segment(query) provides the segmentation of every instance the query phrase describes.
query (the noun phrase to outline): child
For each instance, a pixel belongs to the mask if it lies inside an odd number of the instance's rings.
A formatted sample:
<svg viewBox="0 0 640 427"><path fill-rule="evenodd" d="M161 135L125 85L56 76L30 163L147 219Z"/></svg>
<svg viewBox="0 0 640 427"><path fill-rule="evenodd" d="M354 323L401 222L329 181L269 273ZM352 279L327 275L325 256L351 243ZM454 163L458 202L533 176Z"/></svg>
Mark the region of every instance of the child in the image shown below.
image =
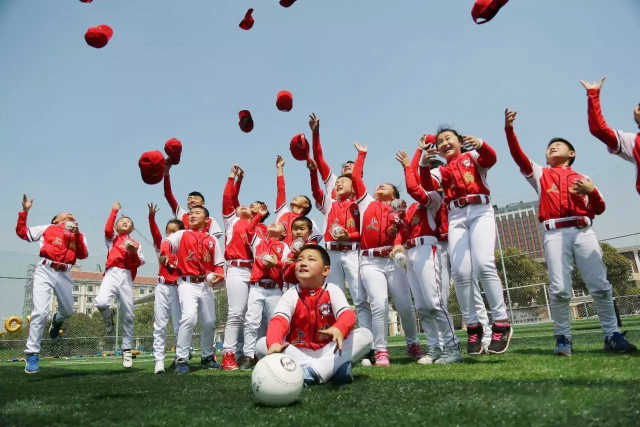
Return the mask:
<svg viewBox="0 0 640 427"><path fill-rule="evenodd" d="M547 167L542 167L533 162L522 152L513 128L517 111L505 110L505 130L511 154L525 177L538 193L540 200L539 217L543 230L543 240L550 284L549 288L550 302L554 326L554 332L557 342L554 354L570 356L572 352L569 305L571 297L572 274L574 259L594 301L600 322L605 335L605 350L617 352L633 352L637 348L628 342L618 327L612 296L612 288L607 279L607 271L602 259L602 252L592 227L594 217L603 213L605 209L604 200L589 178L571 170L576 154L573 145L561 138L553 138L548 145L546 153Z"/></svg>
<svg viewBox="0 0 640 427"><path fill-rule="evenodd" d="M244 172L239 165L233 165L223 193L222 211L225 230L226 288L228 303L228 313L224 336L222 369L226 371L238 370L236 355L242 352L243 323L246 312L249 292L251 271L254 261L248 234L249 220L256 215L260 206L265 205L261 202L255 202L250 206L241 206L239 200L239 194ZM264 237L267 227L261 223L256 226L256 232L260 237ZM264 221L269 215L268 213L260 219Z"/></svg>
<svg viewBox="0 0 640 427"><path fill-rule="evenodd" d="M463 358L459 347L459 343L454 330L453 322L448 312L447 306L441 295L442 284L440 283L441 273L440 257L438 253L438 229L436 220L442 200L440 194L435 191L426 192L421 186L407 154L403 151L399 151L396 155L396 159L403 165L407 190L410 195L418 202L410 206L405 215L405 219L407 235L404 245L407 251L408 262L407 267L408 278L416 306L422 318L430 322L433 329L433 319L442 336L444 351L429 357L420 358L419 362L426 363L448 364L462 362ZM433 354L436 347L432 347Z"/></svg>
<svg viewBox="0 0 640 427"><path fill-rule="evenodd" d="M588 115L589 127L592 134L606 144L610 153L616 154L623 159L636 165L636 190L640 194L640 133L635 134L614 130L608 126L602 114L600 102L600 91L604 82L605 76L597 83L589 83L580 79L581 84L587 89L588 103ZM634 108L634 120L640 129L640 103Z"/></svg>
<svg viewBox="0 0 640 427"><path fill-rule="evenodd" d="M176 268L177 264L177 254L171 253L169 242L163 239L155 219L155 215L158 210L157 205L149 203L149 223L154 246L159 262L158 279L154 296L154 321L153 344L155 365L154 374L165 373L164 365L166 337L166 327L171 315L175 335L178 335L181 313L178 295L177 281L181 274ZM173 219L167 223L165 230L165 237L171 236L174 232L185 229L181 220ZM168 260L161 256L162 246L165 246L165 252L170 254Z"/></svg>
<svg viewBox="0 0 640 427"><path fill-rule="evenodd" d="M355 316L340 288L332 283L324 283L330 272L330 259L323 247L316 245L305 245L296 261L296 275L300 284L286 292L277 305L275 314L269 323L266 337L261 339L257 345L259 358L269 354L284 352L303 367L305 385L320 384L330 381L349 383L353 381L351 370L352 364L359 360L368 353L372 346L373 338L371 331L361 328L354 330Z"/></svg>
<svg viewBox="0 0 640 427"><path fill-rule="evenodd" d="M360 214L357 203L352 199L353 193L352 179L348 176L341 176L333 181L333 191L327 190L326 194L320 189L316 164L310 161L307 166L310 171L312 194L316 202L316 206L325 217L324 226L324 234L325 246L332 261L332 267L328 281L335 284L344 292L346 282L355 306L359 326L364 328L371 329L371 310L366 293L359 277L360 220ZM335 192L335 197L330 195Z"/></svg>
<svg viewBox="0 0 640 427"><path fill-rule="evenodd" d="M284 243L287 233L284 225L276 221L268 227L265 238L262 238L254 232L257 225L268 212L265 207L261 207L259 213L251 220L248 232L254 257L254 263L252 267L247 307L244 328L244 346L243 350L244 356L240 365L240 370L250 370L254 365L255 347L261 322L265 312L267 323L274 313L276 305L282 295L283 277L283 271L289 251L288 245Z"/></svg>
<svg viewBox="0 0 640 427"><path fill-rule="evenodd" d="M285 292L299 283L297 278L295 275L295 262L303 246L309 244L317 244L317 242L311 235L313 227L311 219L307 217L302 217L295 219L292 225L292 231L294 239L291 245L289 246L290 252L287 257L283 273L283 279L284 283L283 288L283 292Z"/></svg>
<svg viewBox="0 0 640 427"><path fill-rule="evenodd" d="M136 276L137 268L145 263L140 244L129 235L135 230L133 222L129 217L123 216L116 221L117 213L122 207L117 201L113 203L111 212L105 226L105 240L108 250L107 260L105 266L105 273L94 303L102 315L106 333L110 335L114 331L113 314L110 305L113 299L117 297L119 301L120 314L123 320L122 354L124 368L132 368L132 355L131 350L133 343L134 328L133 297L133 281Z"/></svg>
<svg viewBox="0 0 640 427"><path fill-rule="evenodd" d="M277 188L276 211L276 221L280 222L285 228L287 235L285 239L285 244L290 245L293 240L293 234L291 228L293 222L296 218L307 215L311 210L311 202L309 198L303 195L297 196L292 199L288 209L286 206L286 190L284 176L284 169L285 161L281 156L277 156L276 166L277 170ZM321 242L322 234L313 221L313 230L312 237Z"/></svg>
<svg viewBox="0 0 640 427"><path fill-rule="evenodd" d="M436 135L436 148L424 149L420 164L420 175L423 188L429 191L437 190L441 186L444 193L445 202L449 207L448 218L449 230L448 234L450 262L453 279L464 322L467 326L468 339L467 350L470 355L481 354L483 350L482 341L484 331L474 308L475 298L472 280L474 274L482 284L492 311L492 340L487 351L496 354L504 353L507 349L513 332L509 322L501 283L496 269L494 252L496 227L493 208L490 203L490 193L486 178L487 172L496 162L495 152L487 143L478 138L467 136L463 137L453 129L444 127L439 129ZM431 171L429 162L437 153L447 160L447 164ZM466 152L462 153L463 143Z"/></svg>
<svg viewBox="0 0 640 427"><path fill-rule="evenodd" d="M59 213L52 219L51 224L33 227L27 227L27 215L33 204L33 199L29 199L23 194L22 204L23 208L19 215L16 227L16 234L22 239L29 242L40 241L40 260L33 276L33 307L25 351L26 357L25 373L30 374L39 373L39 354L44 326L48 316L51 304L51 290L55 293L58 303L58 312L53 315L49 332L51 340L57 338L64 320L74 314L72 291L74 284L71 279L71 266L75 264L77 259L85 259L89 256L85 236L79 232L78 225L73 214L66 212Z"/></svg>
<svg viewBox="0 0 640 427"><path fill-rule="evenodd" d="M178 293L181 309L181 316L176 349L176 374L188 374L189 352L193 330L197 322L199 312L202 329L201 344L202 350L201 365L207 369L213 369L219 367L214 359L215 319L215 298L211 288L224 280L224 259L216 238L207 232L209 213L204 206L193 206L189 215L189 229L178 231L165 238L170 244L170 248L163 247L161 255L169 259L170 251L178 254L178 269L182 275L178 280Z"/></svg>
<svg viewBox="0 0 640 427"><path fill-rule="evenodd" d="M163 181L165 197L171 208L174 216L174 218L181 220L188 230L190 225L189 216L189 212L180 207L172 192L169 172L172 164L167 158L165 164L164 176ZM205 200L203 195L199 191L194 191L188 194L187 205L189 211L195 206L205 206ZM216 238L222 237L223 233L217 222L213 217L207 217L206 230Z"/></svg>
<svg viewBox="0 0 640 427"><path fill-rule="evenodd" d="M370 196L361 177L361 172L367 152L367 147L354 142L359 155L352 176L353 186L361 218L360 227L361 246L360 273L362 283L371 302L372 320L372 330L374 338L375 366L390 366L387 345L388 332L387 323L389 308L388 294L391 294L396 309L400 315L405 334L408 355L418 362L425 354L419 344L415 312L411 297L406 271L395 263L393 259L397 252L403 251L401 231L404 227L404 213L395 211L390 204L399 199L399 191L391 184L387 183L377 186L373 197Z"/></svg>

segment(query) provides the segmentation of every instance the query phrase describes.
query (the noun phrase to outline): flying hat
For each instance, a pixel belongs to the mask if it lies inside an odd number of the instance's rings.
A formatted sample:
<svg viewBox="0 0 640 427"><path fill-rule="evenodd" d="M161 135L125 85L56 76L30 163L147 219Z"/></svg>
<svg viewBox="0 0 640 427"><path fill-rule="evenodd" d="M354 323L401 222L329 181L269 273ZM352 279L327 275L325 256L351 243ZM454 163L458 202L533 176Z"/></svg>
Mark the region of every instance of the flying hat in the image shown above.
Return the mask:
<svg viewBox="0 0 640 427"><path fill-rule="evenodd" d="M292 155L296 160L303 161L310 161L309 152L309 145L304 134L298 134L292 138L290 145L290 150Z"/></svg>
<svg viewBox="0 0 640 427"><path fill-rule="evenodd" d="M87 44L95 48L100 48L105 47L113 34L113 30L109 26L105 25L100 25L96 27L90 27L87 31L85 35L85 39Z"/></svg>
<svg viewBox="0 0 640 427"><path fill-rule="evenodd" d="M252 15L253 10L251 7L247 12L245 16L239 25L240 28L244 30L248 30L252 28L254 24L254 18L250 15Z"/></svg>
<svg viewBox="0 0 640 427"><path fill-rule="evenodd" d="M179 164L182 150L182 144L177 138L173 138L166 141L164 149L171 163L171 164L175 165Z"/></svg>
<svg viewBox="0 0 640 427"><path fill-rule="evenodd" d="M250 131L253 130L254 124L251 114L249 110L242 110L238 113L239 119L239 126L242 131L246 133L252 132Z"/></svg>
<svg viewBox="0 0 640 427"><path fill-rule="evenodd" d="M509 0L476 0L471 12L473 18L476 24L483 24L489 22L508 1ZM480 19L482 21L477 21Z"/></svg>
<svg viewBox="0 0 640 427"><path fill-rule="evenodd" d="M151 185L159 183L163 180L164 168L164 156L160 151L156 150L143 153L139 160L139 165L142 178L144 182Z"/></svg>
<svg viewBox="0 0 640 427"><path fill-rule="evenodd" d="M86 3L90 3L94 0L80 0L81 2Z"/></svg>
<svg viewBox="0 0 640 427"><path fill-rule="evenodd" d="M292 109L293 98L292 94L288 91L283 90L277 94L277 98L276 105L279 110L287 112Z"/></svg>
<svg viewBox="0 0 640 427"><path fill-rule="evenodd" d="M280 5L286 8L290 7L297 0L280 0Z"/></svg>

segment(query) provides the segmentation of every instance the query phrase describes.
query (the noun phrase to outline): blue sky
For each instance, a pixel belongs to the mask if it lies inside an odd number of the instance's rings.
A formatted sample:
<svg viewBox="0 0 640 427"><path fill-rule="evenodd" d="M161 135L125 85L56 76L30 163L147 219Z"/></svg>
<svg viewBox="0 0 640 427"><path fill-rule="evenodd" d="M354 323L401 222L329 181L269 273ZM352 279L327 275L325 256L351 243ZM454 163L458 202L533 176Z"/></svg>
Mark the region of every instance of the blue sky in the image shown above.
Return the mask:
<svg viewBox="0 0 640 427"><path fill-rule="evenodd" d="M585 93L577 80L607 78L603 92L603 108L610 126L632 132L636 129L631 111L638 101L640 4L633 0L611 2L542 0L509 2L492 22L477 27L469 16L473 1L430 1L300 0L286 10L275 0L244 1L95 0L89 5L78 1L8 0L0 3L0 50L4 56L0 74L0 137L4 147L0 209L0 276L24 276L27 264L37 259L38 246L17 239L14 228L23 192L36 199L28 221L32 225L45 224L60 210L74 211L89 241L91 256L84 268L91 271L107 257L101 233L113 200L119 200L140 231L149 238L145 204L152 200L160 205L159 222L164 223L170 214L160 185L148 186L141 181L137 161L142 151L161 149L166 139L178 137L185 145L181 163L171 171L175 194L183 204L189 191L200 190L219 221L222 190L231 165L238 162L247 170L240 201L275 201L275 155L285 154L289 196L309 192L307 169L288 154L288 142L295 133L308 132L308 113L315 112L320 119L326 157L334 168L354 157L353 140L369 145L370 152L364 172L369 186L386 181L402 184L402 169L393 158L396 149L413 150L420 135L448 122L464 133L483 138L498 151L498 164L488 173L494 202L499 205L537 198L509 156L503 129L503 113L506 106L519 111L515 129L527 154L542 163L548 139L563 135L577 147L576 169L592 177L605 196L609 208L594 224L601 239L640 231L636 218L640 200L634 188L634 167L613 156L588 132ZM21 312L23 282L3 282L0 317ZM95 50L85 44L83 34L89 26L109 24L115 33L107 47ZM286 114L275 109L275 93L285 89L294 93L294 109ZM256 127L249 135L239 131L237 111L251 109ZM249 7L254 7L255 27L247 32L237 26ZM640 236L612 241L617 246L640 244ZM148 260L155 261L152 247L141 239ZM151 263L142 273L154 276L156 267Z"/></svg>

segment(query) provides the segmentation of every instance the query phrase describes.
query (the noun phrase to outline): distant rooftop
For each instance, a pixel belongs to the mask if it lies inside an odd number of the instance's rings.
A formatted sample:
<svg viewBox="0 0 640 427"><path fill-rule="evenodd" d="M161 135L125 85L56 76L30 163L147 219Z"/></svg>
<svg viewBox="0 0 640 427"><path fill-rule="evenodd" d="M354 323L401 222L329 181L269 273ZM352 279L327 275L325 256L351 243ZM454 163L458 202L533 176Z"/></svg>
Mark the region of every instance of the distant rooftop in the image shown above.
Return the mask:
<svg viewBox="0 0 640 427"><path fill-rule="evenodd" d="M520 202L509 204L503 207L498 207L495 213L498 214L503 214L531 208L538 209L538 200L534 201L524 202Z"/></svg>

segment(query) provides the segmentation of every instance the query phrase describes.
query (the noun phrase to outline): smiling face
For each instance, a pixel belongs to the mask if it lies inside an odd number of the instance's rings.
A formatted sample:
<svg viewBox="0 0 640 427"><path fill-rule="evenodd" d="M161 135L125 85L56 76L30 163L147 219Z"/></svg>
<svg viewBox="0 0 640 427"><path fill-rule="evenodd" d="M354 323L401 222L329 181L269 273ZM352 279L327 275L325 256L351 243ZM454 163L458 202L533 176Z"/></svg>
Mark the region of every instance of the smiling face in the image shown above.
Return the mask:
<svg viewBox="0 0 640 427"><path fill-rule="evenodd" d="M252 216L252 211L251 207L247 206L238 206L236 209L236 215L241 219L250 219Z"/></svg>
<svg viewBox="0 0 640 427"><path fill-rule="evenodd" d="M374 195L374 199L377 201L391 201L395 199L395 190L393 186L389 183L385 183L378 186L375 190Z"/></svg>
<svg viewBox="0 0 640 427"><path fill-rule="evenodd" d="M201 229L205 227L207 218L206 212L204 209L195 207L197 208L192 209L189 215L189 223L191 228L195 230Z"/></svg>
<svg viewBox="0 0 640 427"><path fill-rule="evenodd" d="M341 175L350 176L352 174L354 166L354 162L350 161L349 161L342 165Z"/></svg>
<svg viewBox="0 0 640 427"><path fill-rule="evenodd" d="M461 153L462 147L461 145L462 143L454 132L450 131L444 131L439 134L436 141L436 145L439 155L448 160L454 158Z"/></svg>
<svg viewBox="0 0 640 427"><path fill-rule="evenodd" d="M204 201L202 197L195 195L190 195L187 200L187 205L189 210L190 210L195 206L204 206Z"/></svg>
<svg viewBox="0 0 640 427"><path fill-rule="evenodd" d="M546 161L549 166L558 166L564 164L569 165L570 160L575 157L575 151L571 150L568 145L560 141L556 141L549 145L546 151Z"/></svg>
<svg viewBox="0 0 640 427"><path fill-rule="evenodd" d="M296 276L298 279L302 288L316 288L323 285L325 278L330 274L330 266L325 265L320 252L315 249L304 249L299 255L296 262L295 271Z"/></svg>
<svg viewBox="0 0 640 427"><path fill-rule="evenodd" d="M293 198L290 204L290 208L293 213L300 214L306 214L308 211L310 206L308 201L305 197L299 196L295 196L297 197Z"/></svg>
<svg viewBox="0 0 640 427"><path fill-rule="evenodd" d="M279 240L283 240L286 234L286 230L283 224L279 222L275 222L268 226L266 234L268 238L271 238Z"/></svg>
<svg viewBox="0 0 640 427"><path fill-rule="evenodd" d="M133 227L133 223L130 219L126 217L122 217L117 221L115 226L116 228L117 233L120 235L130 234L134 229Z"/></svg>
<svg viewBox="0 0 640 427"><path fill-rule="evenodd" d="M351 197L353 192L352 181L350 178L343 176L338 178L336 182L335 187L336 194L339 199L343 200Z"/></svg>

